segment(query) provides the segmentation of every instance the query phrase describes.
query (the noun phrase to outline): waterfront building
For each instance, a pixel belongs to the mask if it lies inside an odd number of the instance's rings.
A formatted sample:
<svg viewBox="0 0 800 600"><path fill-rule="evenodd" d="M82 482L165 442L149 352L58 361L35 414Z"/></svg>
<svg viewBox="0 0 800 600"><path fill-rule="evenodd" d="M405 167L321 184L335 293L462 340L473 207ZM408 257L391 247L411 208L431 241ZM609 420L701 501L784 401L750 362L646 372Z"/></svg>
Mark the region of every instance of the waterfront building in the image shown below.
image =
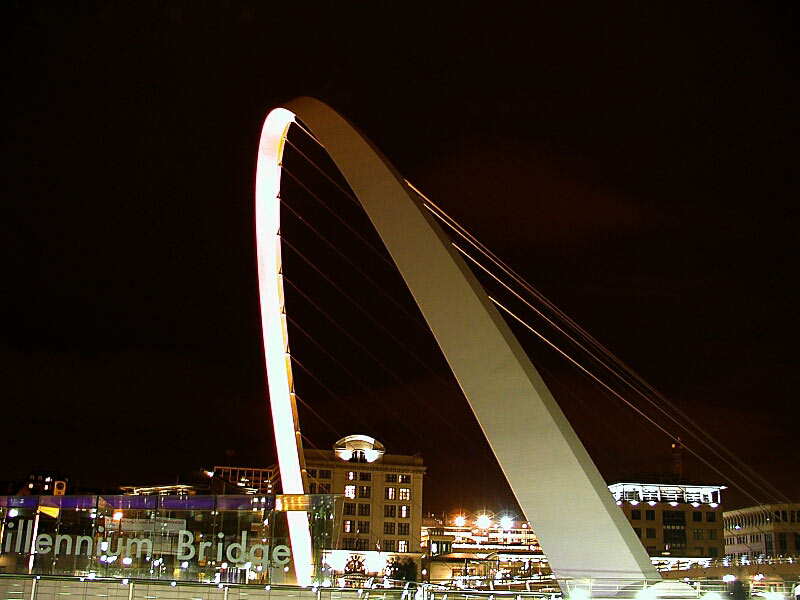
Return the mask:
<svg viewBox="0 0 800 600"><path fill-rule="evenodd" d="M723 513L725 551L725 555L730 559L741 564L754 563L766 559L800 557L800 503L783 503L781 504L768 504L727 511Z"/></svg>
<svg viewBox="0 0 800 600"><path fill-rule="evenodd" d="M422 528L422 541L424 556L422 563L426 581L472 588L489 588L497 590L555 590L557 586L548 562L529 523L516 521L509 516L498 517L482 513L477 515L459 514L454 517L437 518L429 517L424 520Z"/></svg>
<svg viewBox="0 0 800 600"><path fill-rule="evenodd" d="M304 448L304 455L308 491L311 495L317 493L343 495L343 516L336 544L340 551L332 554L332 569L342 571L348 564L364 573L373 575L383 572L386 564L405 564L410 560L419 568L421 556L421 539L423 480L425 470L422 458L418 455L389 454L380 442L366 435L351 435L337 441L331 450Z"/></svg>
<svg viewBox="0 0 800 600"><path fill-rule="evenodd" d="M335 532L340 527L341 499L331 495L260 496L243 494L226 496L145 494L139 495L65 496L0 496L0 572L14 574L157 580L205 583L250 583L264 585L294 582L294 565L288 537L286 513L292 510L308 511L311 527L314 581L322 583L331 576L326 560Z"/></svg>
<svg viewBox="0 0 800 600"><path fill-rule="evenodd" d="M676 562L699 561L721 558L724 554L724 544L721 493L725 486L713 484L699 484L671 475L651 475L639 478L632 478L610 484L609 489L653 561L661 569L670 569Z"/></svg>
<svg viewBox="0 0 800 600"><path fill-rule="evenodd" d="M276 482L279 478L277 465L275 465L263 468L259 467L244 467L222 466L214 466L211 476L215 476L240 487L255 489L253 493L270 495L274 492Z"/></svg>

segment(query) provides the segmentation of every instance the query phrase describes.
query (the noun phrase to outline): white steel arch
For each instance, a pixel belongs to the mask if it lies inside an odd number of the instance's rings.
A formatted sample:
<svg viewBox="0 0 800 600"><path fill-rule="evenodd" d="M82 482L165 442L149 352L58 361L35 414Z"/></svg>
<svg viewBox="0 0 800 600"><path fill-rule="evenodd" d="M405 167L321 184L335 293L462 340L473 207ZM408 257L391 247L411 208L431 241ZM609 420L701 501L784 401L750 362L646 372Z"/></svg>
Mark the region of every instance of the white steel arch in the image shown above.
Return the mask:
<svg viewBox="0 0 800 600"><path fill-rule="evenodd" d="M267 115L259 147L256 183L256 223L262 324L273 421L284 493L303 493L302 450L292 388L281 274L279 230L280 163L286 134L296 114L324 146L358 198L401 273L459 383L527 519L531 524L557 578L605 577L626 580L659 578L644 548L610 494L598 470L522 348L482 288L435 221L391 164L358 130L328 106L312 98L301 97ZM310 540L306 513L290 514L291 540L299 584L310 579Z"/></svg>

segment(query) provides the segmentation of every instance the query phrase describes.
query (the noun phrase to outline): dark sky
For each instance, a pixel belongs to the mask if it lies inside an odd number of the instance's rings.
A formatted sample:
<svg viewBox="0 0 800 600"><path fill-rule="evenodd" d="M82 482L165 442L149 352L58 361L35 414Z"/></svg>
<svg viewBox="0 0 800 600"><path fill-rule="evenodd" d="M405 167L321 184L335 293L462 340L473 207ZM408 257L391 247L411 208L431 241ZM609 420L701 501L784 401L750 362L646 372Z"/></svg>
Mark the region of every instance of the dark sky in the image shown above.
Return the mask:
<svg viewBox="0 0 800 600"><path fill-rule="evenodd" d="M430 8L423 3L359 3L343 11L326 5L289 10L273 3L116 2L18 3L2 8L5 99L5 270L2 317L3 451L0 480L17 479L35 467L62 469L86 487L172 481L177 473L222 462L260 466L273 460L258 315L252 201L256 149L261 123L268 110L301 94L318 97L345 115L372 139L407 177L690 416L793 500L798 501L798 380L795 235L797 108L796 5L685 4L601 6L538 4L524 11L501 6ZM331 365L312 368L338 394L334 400L298 373L298 392L329 425L300 408L309 443L328 448L338 436L368 429L394 452L422 452L427 464L426 509L514 506L466 404L430 373L399 360L402 384L357 365L374 394L339 380ZM670 469L669 440L612 404L572 371L538 355L535 343L524 341L605 477ZM431 342L410 335L415 352L438 373L445 369ZM728 483L687 455L686 475ZM322 283L298 284L327 305L340 303ZM306 201L303 217L325 226L326 212ZM298 340L295 357L312 365L311 345ZM753 503L738 490L731 490L730 505ZM346 342L327 342L329 350L345 356Z"/></svg>

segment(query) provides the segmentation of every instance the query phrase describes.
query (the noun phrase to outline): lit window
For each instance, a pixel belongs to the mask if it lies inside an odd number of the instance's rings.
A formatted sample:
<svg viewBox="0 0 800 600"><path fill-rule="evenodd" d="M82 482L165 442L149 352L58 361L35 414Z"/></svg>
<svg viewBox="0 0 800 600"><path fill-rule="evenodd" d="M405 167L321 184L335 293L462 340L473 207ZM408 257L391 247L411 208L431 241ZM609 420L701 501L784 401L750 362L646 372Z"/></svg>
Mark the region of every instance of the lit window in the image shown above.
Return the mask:
<svg viewBox="0 0 800 600"><path fill-rule="evenodd" d="M410 484L411 482L411 476L406 474L403 474L399 475L399 482L402 483Z"/></svg>
<svg viewBox="0 0 800 600"><path fill-rule="evenodd" d="M408 488L400 488L399 491L399 500L410 500L410 489Z"/></svg>
<svg viewBox="0 0 800 600"><path fill-rule="evenodd" d="M394 500L396 497L396 488L392 487L389 487L385 488L385 499L390 500Z"/></svg>
<svg viewBox="0 0 800 600"><path fill-rule="evenodd" d="M346 477L347 480L351 480L349 481L355 480L355 472L351 471L349 472L347 472Z"/></svg>
<svg viewBox="0 0 800 600"><path fill-rule="evenodd" d="M402 518L409 518L410 516L410 506L406 505L401 505L400 508L399 512L399 516Z"/></svg>
<svg viewBox="0 0 800 600"><path fill-rule="evenodd" d="M353 532L353 529L354 521L349 520L345 520L344 523L344 532L349 533Z"/></svg>
<svg viewBox="0 0 800 600"><path fill-rule="evenodd" d="M398 552L405 553L403 552L408 552L408 541L406 540L399 540L398 543Z"/></svg>
<svg viewBox="0 0 800 600"><path fill-rule="evenodd" d="M350 498L355 498L356 496L356 486L354 485L346 485L345 488L344 493L345 497Z"/></svg>

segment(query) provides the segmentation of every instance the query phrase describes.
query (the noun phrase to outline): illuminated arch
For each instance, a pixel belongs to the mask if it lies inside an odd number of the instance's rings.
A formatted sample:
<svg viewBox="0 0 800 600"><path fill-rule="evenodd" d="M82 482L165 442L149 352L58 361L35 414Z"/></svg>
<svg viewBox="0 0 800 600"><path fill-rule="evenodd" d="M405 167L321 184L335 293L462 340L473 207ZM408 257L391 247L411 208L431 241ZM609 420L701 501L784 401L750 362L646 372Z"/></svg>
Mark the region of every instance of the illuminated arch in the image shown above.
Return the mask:
<svg viewBox="0 0 800 600"><path fill-rule="evenodd" d="M296 114L324 146L358 198L408 286L461 387L521 507L531 523L557 577L606 577L634 580L659 577L636 534L615 503L597 469L524 351L477 281L430 214L385 157L345 119L323 103L305 96L271 112L264 123L259 148L256 188L256 223L262 324L274 428L284 493L303 493L302 449L292 388L282 284L279 231L280 164L286 134ZM306 513L290 514L291 541L298 578L310 576L310 541Z"/></svg>

